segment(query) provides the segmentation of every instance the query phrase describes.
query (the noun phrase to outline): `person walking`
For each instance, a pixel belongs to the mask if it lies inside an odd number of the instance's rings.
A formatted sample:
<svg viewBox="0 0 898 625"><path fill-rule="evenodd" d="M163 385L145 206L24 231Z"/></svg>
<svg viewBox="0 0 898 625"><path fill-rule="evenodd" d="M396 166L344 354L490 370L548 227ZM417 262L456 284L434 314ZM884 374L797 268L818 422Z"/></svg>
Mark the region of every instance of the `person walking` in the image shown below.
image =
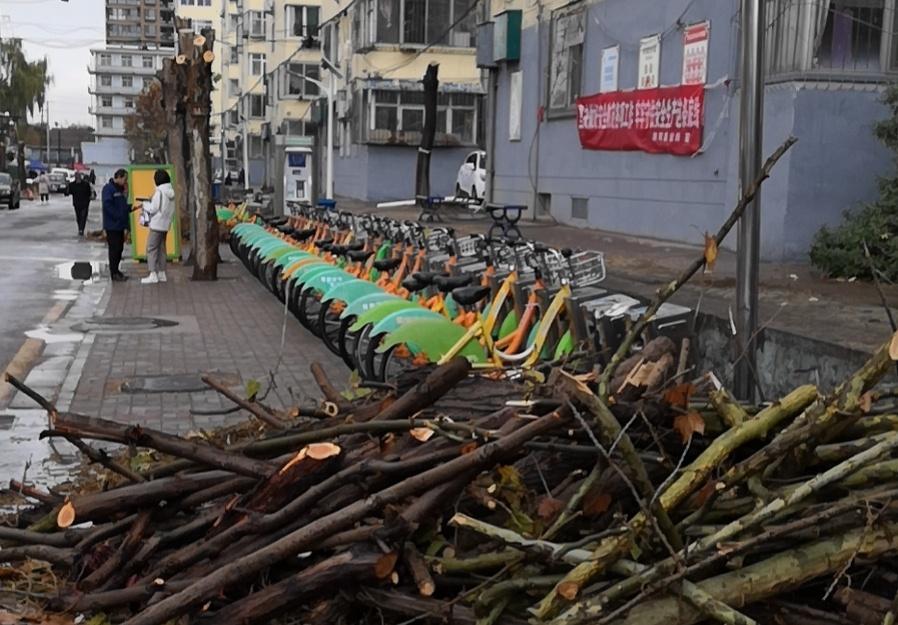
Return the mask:
<svg viewBox="0 0 898 625"><path fill-rule="evenodd" d="M88 180L90 184L92 186L96 184L96 176L95 171L91 168L89 175Z"/></svg>
<svg viewBox="0 0 898 625"><path fill-rule="evenodd" d="M169 174L164 169L158 169L154 175L156 189L149 205L142 208L149 231L147 245L147 263L150 271L149 275L141 280L141 284L154 284L167 281L166 270L166 239L175 210L175 193L171 183Z"/></svg>
<svg viewBox="0 0 898 625"><path fill-rule="evenodd" d="M49 178L46 172L42 172L38 177L38 190L40 197L41 204L49 202Z"/></svg>
<svg viewBox="0 0 898 625"><path fill-rule="evenodd" d="M120 271L120 267L126 230L130 228L129 221L130 209L127 196L127 171L119 168L103 188L102 193L103 227L106 233L111 280L116 281L126 281L129 277Z"/></svg>
<svg viewBox="0 0 898 625"><path fill-rule="evenodd" d="M72 199L79 236L83 237L88 216L89 208L92 196L92 189L90 184L81 172L75 173L75 179L69 186L69 193Z"/></svg>

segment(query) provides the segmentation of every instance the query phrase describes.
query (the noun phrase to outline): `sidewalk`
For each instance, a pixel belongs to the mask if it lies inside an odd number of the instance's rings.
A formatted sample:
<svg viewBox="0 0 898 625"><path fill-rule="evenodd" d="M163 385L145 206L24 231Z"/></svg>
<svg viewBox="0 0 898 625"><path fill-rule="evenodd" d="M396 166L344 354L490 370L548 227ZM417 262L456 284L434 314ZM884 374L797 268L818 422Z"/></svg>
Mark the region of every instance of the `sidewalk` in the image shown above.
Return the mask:
<svg viewBox="0 0 898 625"><path fill-rule="evenodd" d="M311 362L320 362L339 388L349 375L345 365L289 313L284 324L284 307L222 246L225 263L220 264L218 282L190 282L191 267L170 265L168 284L140 285L139 276L146 274L145 267L132 265L127 268L131 281L113 284L96 314L100 316L70 404L71 411L181 434L244 420L246 416L242 411L226 415L192 415L190 410L214 411L233 407L216 393L204 390L198 375L212 371L243 397L246 380L259 380L263 394L269 386L269 372L274 371L275 386L264 401L278 408L321 398L309 369Z"/></svg>
<svg viewBox="0 0 898 625"><path fill-rule="evenodd" d="M764 326L854 351L867 353L879 346L892 332L874 286L867 283L825 279L816 275L808 263L761 263L760 323ZM601 250L605 253L608 276L604 284L607 288L644 297L652 297L657 289L672 280L703 252L703 233L695 232L696 246L557 224L549 218L538 222L523 220L518 224L525 237L539 240L551 246ZM736 255L731 251L721 248L713 274L698 275L674 297L673 302L725 319L735 312ZM473 218L462 209L453 209L444 214L445 225L455 228L458 233L485 233L491 223L489 216ZM337 208L354 212L374 212L399 219L417 219L418 208L410 207L378 210L375 205L340 197ZM898 286L884 286L887 302L898 302ZM732 243L737 235L734 228L727 240Z"/></svg>

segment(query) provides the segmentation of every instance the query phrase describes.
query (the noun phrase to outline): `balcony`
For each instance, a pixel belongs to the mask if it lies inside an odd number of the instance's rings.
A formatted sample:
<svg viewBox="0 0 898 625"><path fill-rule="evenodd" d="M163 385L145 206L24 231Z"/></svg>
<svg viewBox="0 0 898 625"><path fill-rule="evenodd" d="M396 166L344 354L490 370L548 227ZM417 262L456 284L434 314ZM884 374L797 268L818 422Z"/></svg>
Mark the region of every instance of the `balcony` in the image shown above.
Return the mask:
<svg viewBox="0 0 898 625"><path fill-rule="evenodd" d="M95 104L92 104L89 108L89 113L92 115L125 117L134 113L134 108L125 108L124 105L119 106L115 105L107 107Z"/></svg>
<svg viewBox="0 0 898 625"><path fill-rule="evenodd" d="M88 72L93 75L102 74L133 75L131 76L155 76L157 69L154 67L147 68L140 65L125 66L121 65L100 65L93 61L88 66Z"/></svg>
<svg viewBox="0 0 898 625"><path fill-rule="evenodd" d="M143 92L143 85L142 81L134 83L131 87L127 87L120 85L112 85L106 86L99 84L93 84L89 85L88 90L89 94L94 95L121 95L136 96Z"/></svg>
<svg viewBox="0 0 898 625"><path fill-rule="evenodd" d="M131 7L140 5L140 0L106 0L106 4L108 7L119 6L124 6Z"/></svg>
<svg viewBox="0 0 898 625"><path fill-rule="evenodd" d="M94 134L97 137L123 137L125 132L123 127L115 128L107 128L99 127L98 123L98 127Z"/></svg>

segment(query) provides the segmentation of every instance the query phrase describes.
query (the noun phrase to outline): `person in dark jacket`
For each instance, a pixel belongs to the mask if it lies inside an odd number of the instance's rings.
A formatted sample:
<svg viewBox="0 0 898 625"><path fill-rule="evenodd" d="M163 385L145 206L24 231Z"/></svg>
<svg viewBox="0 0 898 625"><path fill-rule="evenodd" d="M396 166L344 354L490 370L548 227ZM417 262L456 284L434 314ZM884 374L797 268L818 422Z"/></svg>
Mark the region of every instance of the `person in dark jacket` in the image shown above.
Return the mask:
<svg viewBox="0 0 898 625"><path fill-rule="evenodd" d="M88 180L91 185L95 185L96 183L96 176L95 171L91 168L89 175Z"/></svg>
<svg viewBox="0 0 898 625"><path fill-rule="evenodd" d="M88 216L89 206L91 201L92 191L91 185L80 172L75 174L75 180L69 185L68 192L72 199L78 230L78 234L83 237Z"/></svg>
<svg viewBox="0 0 898 625"><path fill-rule="evenodd" d="M113 281L124 281L129 278L122 273L119 266L121 261L126 230L130 228L129 220L130 210L127 194L127 171L120 168L103 188L102 192L103 226L106 233L111 277Z"/></svg>

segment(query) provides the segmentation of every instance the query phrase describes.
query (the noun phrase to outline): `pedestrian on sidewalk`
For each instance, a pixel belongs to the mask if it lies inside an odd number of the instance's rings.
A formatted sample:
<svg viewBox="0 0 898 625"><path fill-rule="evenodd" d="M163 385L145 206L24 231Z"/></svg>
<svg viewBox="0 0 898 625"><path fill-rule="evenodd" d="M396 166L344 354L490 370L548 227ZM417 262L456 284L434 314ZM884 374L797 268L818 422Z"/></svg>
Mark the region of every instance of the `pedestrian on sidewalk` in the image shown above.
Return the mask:
<svg viewBox="0 0 898 625"><path fill-rule="evenodd" d="M154 284L167 281L166 272L166 239L175 210L175 193L171 183L169 174L164 169L158 169L154 175L156 189L149 205L143 207L144 219L148 221L147 263L150 271L149 275L141 280L141 284Z"/></svg>
<svg viewBox="0 0 898 625"><path fill-rule="evenodd" d="M40 197L40 201L42 204L49 201L49 178L46 172L42 172L38 177L38 190Z"/></svg>
<svg viewBox="0 0 898 625"><path fill-rule="evenodd" d="M126 281L128 277L120 269L126 230L130 228L129 222L130 210L127 195L127 171L119 168L103 188L102 193L103 225L106 234L111 280L116 281Z"/></svg>
<svg viewBox="0 0 898 625"><path fill-rule="evenodd" d="M80 172L76 172L74 181L69 186L69 194L71 195L76 218L79 237L83 237L88 215L92 193L92 189L90 184Z"/></svg>

